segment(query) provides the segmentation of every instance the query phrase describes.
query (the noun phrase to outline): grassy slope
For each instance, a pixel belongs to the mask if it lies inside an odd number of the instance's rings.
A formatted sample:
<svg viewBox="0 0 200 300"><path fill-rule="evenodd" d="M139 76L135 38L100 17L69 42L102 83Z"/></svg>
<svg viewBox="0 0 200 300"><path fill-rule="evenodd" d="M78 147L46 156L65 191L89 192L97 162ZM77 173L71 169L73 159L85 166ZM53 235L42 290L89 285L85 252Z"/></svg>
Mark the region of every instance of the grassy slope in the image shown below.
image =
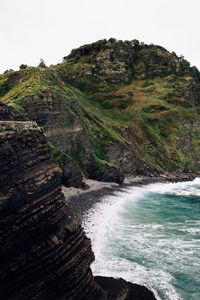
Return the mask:
<svg viewBox="0 0 200 300"><path fill-rule="evenodd" d="M169 94L175 95L176 90L175 83L170 83L177 81L176 84L180 84L181 89L187 88L188 83L190 79L184 77L178 80L170 76L166 78L158 78L151 80L137 80L132 83L112 92L110 100L108 94L103 102L115 111L115 119L126 122L127 126L133 129L135 133L134 137L140 147L143 156L150 165L161 171L180 169L190 170L194 170L196 166L193 157L193 153L187 149L179 149L177 146L177 140L179 140L179 136L183 139L192 133L191 140L191 144L194 151L199 153L200 148L199 131L198 127L192 132L191 123L198 122L200 117L199 112L195 107L184 101L181 97L169 96ZM119 110L113 107L119 107L119 103L123 102L123 95L129 95L128 100L129 105L123 110ZM96 99L94 94L93 99Z"/></svg>
<svg viewBox="0 0 200 300"><path fill-rule="evenodd" d="M127 125L133 129L135 133L135 138L148 162L150 162L158 166L163 170L170 169L176 166L178 167L185 168L186 164L190 167L196 167L190 153L187 151L181 151L177 148L176 141L180 133L183 133L185 123L192 124L195 120L198 122L200 116L198 110L180 97L176 96L177 86L182 90L187 89L191 78L187 77L183 77L178 79L171 76L163 78L158 78L150 80L136 80L130 84L117 90L112 92L110 100L107 94L105 102L103 103L110 103L110 107L119 107L119 103L123 102L123 96L128 95L127 103L129 103L126 108L118 113L118 117L121 119L127 120ZM194 133L192 137L192 142L195 151L199 151L200 145L198 134ZM185 133L187 136L188 132Z"/></svg>

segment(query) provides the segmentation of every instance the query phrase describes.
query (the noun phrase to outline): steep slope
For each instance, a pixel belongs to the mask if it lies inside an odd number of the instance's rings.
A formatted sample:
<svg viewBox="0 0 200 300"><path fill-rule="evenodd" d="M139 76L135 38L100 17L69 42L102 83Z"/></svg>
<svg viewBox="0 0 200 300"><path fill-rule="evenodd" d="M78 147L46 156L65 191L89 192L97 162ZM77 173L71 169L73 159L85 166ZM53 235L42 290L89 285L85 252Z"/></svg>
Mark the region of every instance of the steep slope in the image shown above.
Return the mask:
<svg viewBox="0 0 200 300"><path fill-rule="evenodd" d="M178 172L199 171L200 165L200 145L199 134L200 112L199 108L200 96L200 74L195 67L190 67L188 62L182 57L177 57L175 53L170 53L162 47L153 45L146 45L137 41L118 41L114 39L110 39L83 46L72 51L70 55L64 58L63 63L47 68L30 68L8 74L0 75L0 99L24 117L35 121L44 128L45 133L52 144L52 151L59 161L72 160L82 171L88 177L101 180L123 182L123 176L122 171L127 174L140 174L151 175L166 172Z"/></svg>
<svg viewBox="0 0 200 300"><path fill-rule="evenodd" d="M6 299L62 299L96 299L102 292L94 280L89 266L94 259L89 240L84 234L79 218L73 215L65 201L64 196L61 192L60 171L57 165L52 161L45 138L42 133L42 129L33 122L0 121L0 163L1 167L0 182L0 259L1 266L0 273L0 299Z"/></svg>

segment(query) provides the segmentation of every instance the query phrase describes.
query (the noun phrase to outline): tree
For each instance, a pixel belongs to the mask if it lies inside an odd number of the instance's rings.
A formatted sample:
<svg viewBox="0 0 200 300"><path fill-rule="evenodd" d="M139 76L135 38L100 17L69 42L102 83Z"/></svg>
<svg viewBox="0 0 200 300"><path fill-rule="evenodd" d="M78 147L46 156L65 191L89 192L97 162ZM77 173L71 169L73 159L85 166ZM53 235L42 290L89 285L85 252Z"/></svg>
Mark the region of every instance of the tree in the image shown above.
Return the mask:
<svg viewBox="0 0 200 300"><path fill-rule="evenodd" d="M131 41L132 46L134 47L138 47L140 43L139 44L139 40L135 39Z"/></svg>
<svg viewBox="0 0 200 300"><path fill-rule="evenodd" d="M44 68L48 68L47 67L43 59L40 59L40 63L39 63L38 67Z"/></svg>
<svg viewBox="0 0 200 300"><path fill-rule="evenodd" d="M27 67L27 65L25 64L21 64L19 67L20 70L28 68Z"/></svg>
<svg viewBox="0 0 200 300"><path fill-rule="evenodd" d="M14 72L14 70L13 69L9 69L5 71L4 74L9 74Z"/></svg>

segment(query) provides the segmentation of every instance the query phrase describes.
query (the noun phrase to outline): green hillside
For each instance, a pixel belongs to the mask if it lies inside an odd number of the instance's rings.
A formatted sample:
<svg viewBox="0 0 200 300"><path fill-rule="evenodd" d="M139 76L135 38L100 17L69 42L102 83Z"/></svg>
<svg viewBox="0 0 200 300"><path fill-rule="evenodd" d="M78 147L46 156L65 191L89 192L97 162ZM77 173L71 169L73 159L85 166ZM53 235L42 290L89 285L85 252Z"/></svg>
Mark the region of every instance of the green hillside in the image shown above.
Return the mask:
<svg viewBox="0 0 200 300"><path fill-rule="evenodd" d="M71 54L63 59L63 63L47 68L36 67L38 68L29 67L23 70L0 75L0 100L27 118L35 120L43 127L53 147L58 149L57 153L65 153L74 160L79 167L88 177L106 180L105 176L116 171L119 175L122 169L125 174L152 174L168 172L187 172L200 170L200 74L198 70L190 65L183 57L179 57L174 53L170 53L162 47L153 45L146 45L135 40L131 41L117 41L111 38L110 41L104 40L72 50Z"/></svg>

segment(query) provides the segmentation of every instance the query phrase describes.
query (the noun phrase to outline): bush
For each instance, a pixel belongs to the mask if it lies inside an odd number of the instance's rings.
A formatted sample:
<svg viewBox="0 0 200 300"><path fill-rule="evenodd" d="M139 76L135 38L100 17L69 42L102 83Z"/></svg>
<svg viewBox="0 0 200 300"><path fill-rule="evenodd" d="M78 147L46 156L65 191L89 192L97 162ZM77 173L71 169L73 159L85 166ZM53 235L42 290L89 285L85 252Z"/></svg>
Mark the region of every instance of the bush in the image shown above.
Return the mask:
<svg viewBox="0 0 200 300"><path fill-rule="evenodd" d="M21 64L19 67L20 70L28 68L27 67L27 65L25 64Z"/></svg>
<svg viewBox="0 0 200 300"><path fill-rule="evenodd" d="M9 69L5 71L4 74L9 74L14 72L14 70L13 69Z"/></svg>
<svg viewBox="0 0 200 300"><path fill-rule="evenodd" d="M44 68L48 68L47 67L43 59L40 59L40 63L39 63L38 67Z"/></svg>

